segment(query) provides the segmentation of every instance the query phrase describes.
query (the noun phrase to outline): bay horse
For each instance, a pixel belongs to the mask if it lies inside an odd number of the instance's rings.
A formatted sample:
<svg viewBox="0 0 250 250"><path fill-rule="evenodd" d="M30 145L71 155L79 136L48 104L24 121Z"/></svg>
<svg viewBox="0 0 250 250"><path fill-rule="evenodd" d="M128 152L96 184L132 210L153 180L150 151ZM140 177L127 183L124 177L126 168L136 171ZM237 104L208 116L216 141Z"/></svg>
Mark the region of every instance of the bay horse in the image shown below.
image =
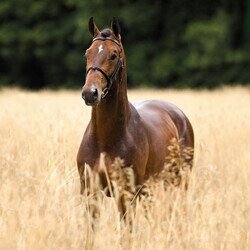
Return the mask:
<svg viewBox="0 0 250 250"><path fill-rule="evenodd" d="M121 39L119 22L114 18L111 24L111 28L106 28L100 31L95 24L93 18L89 19L89 30L93 38L91 45L86 51L85 55L87 60L86 67L86 76L85 83L82 89L82 97L87 105L92 107L91 119L84 134L77 156L77 162L81 185L81 193L83 193L85 186L84 175L85 164L89 165L93 172L101 175L101 171L99 167L100 159L100 154L104 151L106 156L105 161L107 168L112 168L112 164L117 157L121 158L124 162L124 166L132 166L135 174L135 182L139 185L144 183L149 177L158 173L163 169L167 157L169 153L168 147L172 138L182 139L182 147L194 147L194 134L191 124L188 119L182 111L174 105L160 100L148 100L133 105L128 101L127 90L127 76L125 55ZM102 174L102 179L106 178ZM101 181L105 184L105 179Z"/></svg>

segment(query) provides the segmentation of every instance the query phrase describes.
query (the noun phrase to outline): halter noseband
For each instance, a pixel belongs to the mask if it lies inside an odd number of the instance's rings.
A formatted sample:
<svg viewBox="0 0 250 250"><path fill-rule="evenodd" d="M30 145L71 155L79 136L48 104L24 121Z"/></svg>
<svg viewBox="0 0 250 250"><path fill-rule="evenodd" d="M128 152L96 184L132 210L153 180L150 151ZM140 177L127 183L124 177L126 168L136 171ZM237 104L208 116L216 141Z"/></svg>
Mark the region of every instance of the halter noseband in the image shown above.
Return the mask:
<svg viewBox="0 0 250 250"><path fill-rule="evenodd" d="M103 91L101 98L105 98L110 90L112 86L113 82L116 78L116 76L119 70L122 69L122 60L120 56L119 59L117 63L116 67L112 74L109 77L101 68L97 67L91 67L87 69L86 73L86 77L90 70L96 70L102 73L102 75L106 78L107 82L107 86ZM121 47L120 43L116 40L108 37L98 37L93 39L92 43L98 40L103 41L108 40L113 42L119 46L120 47Z"/></svg>

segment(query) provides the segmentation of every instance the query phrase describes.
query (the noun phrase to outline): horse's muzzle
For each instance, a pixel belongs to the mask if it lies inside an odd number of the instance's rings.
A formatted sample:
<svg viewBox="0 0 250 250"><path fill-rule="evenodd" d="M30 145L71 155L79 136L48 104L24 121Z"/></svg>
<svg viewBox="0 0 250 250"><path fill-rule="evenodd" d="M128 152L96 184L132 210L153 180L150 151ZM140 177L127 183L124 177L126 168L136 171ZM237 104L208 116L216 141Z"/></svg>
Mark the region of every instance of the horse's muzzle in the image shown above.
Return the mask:
<svg viewBox="0 0 250 250"><path fill-rule="evenodd" d="M99 100L98 96L98 92L97 88L93 87L92 87L88 90L87 90L83 88L82 93L82 97L85 102L86 105L90 106L94 106L98 104Z"/></svg>

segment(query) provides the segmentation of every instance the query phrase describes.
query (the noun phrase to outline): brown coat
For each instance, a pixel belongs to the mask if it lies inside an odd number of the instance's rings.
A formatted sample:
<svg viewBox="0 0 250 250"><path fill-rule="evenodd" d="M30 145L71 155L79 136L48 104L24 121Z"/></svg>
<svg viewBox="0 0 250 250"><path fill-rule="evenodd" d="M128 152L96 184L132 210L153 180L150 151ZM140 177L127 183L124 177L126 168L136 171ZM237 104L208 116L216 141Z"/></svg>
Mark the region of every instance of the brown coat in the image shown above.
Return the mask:
<svg viewBox="0 0 250 250"><path fill-rule="evenodd" d="M117 22L113 22L112 29L106 29L100 32L95 25L90 19L90 31L94 38L103 38L103 40L94 40L90 47L86 52L87 60L87 69L91 68L87 74L85 84L83 88L83 97L87 105L92 105L92 111L91 118L82 140L77 157L78 170L81 176L83 172L86 163L98 174L99 168L100 153L105 152L107 157L106 160L109 168L116 157L119 157L124 160L125 166L133 166L135 173L137 184L141 184L151 175L159 172L162 170L168 154L168 147L172 138L183 139L182 146L194 148L194 137L192 127L188 119L181 110L174 105L169 103L157 100L151 100L138 103L133 105L128 101L127 94L127 79L125 55L122 45ZM106 96L102 98L103 91L107 88L108 80L104 74L110 76L115 70L120 57L123 66L117 72L111 87L110 87ZM82 193L84 188L83 178L81 179ZM104 73L103 73L94 67L100 68ZM120 46L115 42L119 42Z"/></svg>

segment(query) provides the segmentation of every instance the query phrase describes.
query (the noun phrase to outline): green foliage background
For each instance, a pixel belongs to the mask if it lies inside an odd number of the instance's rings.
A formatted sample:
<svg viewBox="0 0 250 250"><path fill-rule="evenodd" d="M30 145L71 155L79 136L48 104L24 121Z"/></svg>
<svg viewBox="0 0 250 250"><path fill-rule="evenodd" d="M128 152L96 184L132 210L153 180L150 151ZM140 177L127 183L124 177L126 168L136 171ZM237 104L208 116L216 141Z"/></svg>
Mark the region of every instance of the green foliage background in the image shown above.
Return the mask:
<svg viewBox="0 0 250 250"><path fill-rule="evenodd" d="M222 84L243 83L250 83L250 0L244 0L157 0L153 1L145 0L95 0L91 1L81 0L1 0L0 5L0 85L17 85L29 88L56 87L79 87L83 85L85 70L85 63L82 55L91 42L91 37L88 31L88 21L90 16L94 16L99 29L105 28L115 15L121 22L123 43L126 53L128 72L129 86L188 87L213 87Z"/></svg>

